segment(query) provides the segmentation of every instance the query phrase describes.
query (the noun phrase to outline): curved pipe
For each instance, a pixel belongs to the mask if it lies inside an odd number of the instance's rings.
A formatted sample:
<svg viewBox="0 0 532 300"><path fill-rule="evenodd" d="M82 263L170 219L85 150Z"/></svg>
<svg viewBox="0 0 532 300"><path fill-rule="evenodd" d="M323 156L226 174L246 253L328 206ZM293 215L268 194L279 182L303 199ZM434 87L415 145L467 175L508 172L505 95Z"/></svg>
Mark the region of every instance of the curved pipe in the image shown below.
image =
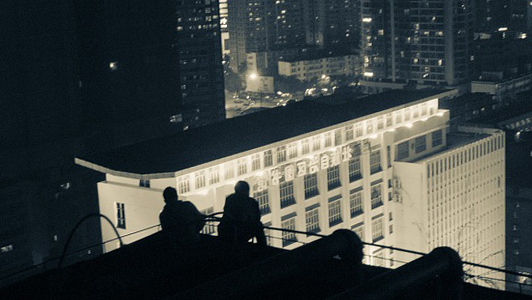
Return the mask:
<svg viewBox="0 0 532 300"><path fill-rule="evenodd" d="M110 219L106 216L99 213L93 213L89 214L84 217L78 222L70 233L66 242L62 253L60 257L59 263L57 268L60 269L62 266L63 261L65 256L68 249L69 244L79 226L86 220L93 217L98 217L103 218L110 224L114 231L119 241L120 247L122 247L123 243L121 238L116 228Z"/></svg>

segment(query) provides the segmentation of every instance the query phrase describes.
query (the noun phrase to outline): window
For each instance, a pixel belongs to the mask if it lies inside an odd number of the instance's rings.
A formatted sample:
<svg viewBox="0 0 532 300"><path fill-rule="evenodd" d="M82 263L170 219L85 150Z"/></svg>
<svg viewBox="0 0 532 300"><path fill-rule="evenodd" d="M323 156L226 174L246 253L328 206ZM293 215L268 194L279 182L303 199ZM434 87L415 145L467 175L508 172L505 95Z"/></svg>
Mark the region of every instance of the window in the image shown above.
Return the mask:
<svg viewBox="0 0 532 300"><path fill-rule="evenodd" d="M123 203L118 203L117 201L116 206L117 225L116 226L117 228L126 229L125 210L125 204Z"/></svg>
<svg viewBox="0 0 532 300"><path fill-rule="evenodd" d="M216 224L215 224L211 222L207 222L201 231L202 234L212 235L213 234L216 232L216 228L217 228ZM202 214L206 216L211 215L214 211L213 207L211 207L201 211L201 215Z"/></svg>
<svg viewBox="0 0 532 300"><path fill-rule="evenodd" d="M410 108L405 108L404 113L404 119L405 121L409 121L410 119Z"/></svg>
<svg viewBox="0 0 532 300"><path fill-rule="evenodd" d="M382 217L378 217L372 220L372 240L374 243L379 241L383 239L384 238L383 225L383 221Z"/></svg>
<svg viewBox="0 0 532 300"><path fill-rule="evenodd" d="M442 144L443 143L442 136L442 132L441 130L437 130L439 131L432 132L432 147L436 147Z"/></svg>
<svg viewBox="0 0 532 300"><path fill-rule="evenodd" d="M288 158L291 159L297 157L297 145L296 143L292 143L288 145ZM308 147L308 139L307 141L307 149Z"/></svg>
<svg viewBox="0 0 532 300"><path fill-rule="evenodd" d="M387 165L389 169L391 166L391 146L389 145L387 145Z"/></svg>
<svg viewBox="0 0 532 300"><path fill-rule="evenodd" d="M210 176L209 180L209 184L215 184L219 182L219 169L217 168L211 168L209 171Z"/></svg>
<svg viewBox="0 0 532 300"><path fill-rule="evenodd" d="M384 118L383 116L379 116L377 119L377 126L378 130L380 130L384 128Z"/></svg>
<svg viewBox="0 0 532 300"><path fill-rule="evenodd" d="M306 139L302 141L302 154L306 154L310 153L310 150L309 141L310 140Z"/></svg>
<svg viewBox="0 0 532 300"><path fill-rule="evenodd" d="M395 112L396 116L396 124L400 124L402 121L402 116L401 112Z"/></svg>
<svg viewBox="0 0 532 300"><path fill-rule="evenodd" d="M320 232L319 221L319 208L317 207L305 212L306 213L306 232L310 232L315 233Z"/></svg>
<svg viewBox="0 0 532 300"><path fill-rule="evenodd" d="M269 196L268 191L269 190L265 189L261 191L256 191L253 196L257 201L259 204L259 208L262 216L271 212L269 202Z"/></svg>
<svg viewBox="0 0 532 300"><path fill-rule="evenodd" d="M281 146L277 148L277 163L281 163L286 161L286 146Z"/></svg>
<svg viewBox="0 0 532 300"><path fill-rule="evenodd" d="M260 169L261 167L260 154L254 154L252 157L252 171L255 171Z"/></svg>
<svg viewBox="0 0 532 300"><path fill-rule="evenodd" d="M141 179L139 182L139 186L142 187L144 187L149 188L150 186L150 180Z"/></svg>
<svg viewBox="0 0 532 300"><path fill-rule="evenodd" d="M282 246L285 247L296 242L297 242L296 234L293 232L282 231ZM295 217L291 217L287 219L283 221L282 220L281 226L283 229L290 230L296 230L295 221Z"/></svg>
<svg viewBox="0 0 532 300"><path fill-rule="evenodd" d="M331 132L327 132L329 133L325 133L325 147L329 147L332 146L332 136Z"/></svg>
<svg viewBox="0 0 532 300"><path fill-rule="evenodd" d="M271 227L271 222L268 222L264 224L264 233L266 238L266 242L268 246L270 246L272 245L272 241L271 230L267 227Z"/></svg>
<svg viewBox="0 0 532 300"><path fill-rule="evenodd" d="M353 226L352 226L351 230L356 233L358 237L362 240L364 240L364 228L363 223L360 223Z"/></svg>
<svg viewBox="0 0 532 300"><path fill-rule="evenodd" d="M389 221L393 221L393 216L392 212L389 212Z"/></svg>
<svg viewBox="0 0 532 300"><path fill-rule="evenodd" d="M264 166L267 167L271 166L273 165L272 150L267 150L265 151L264 152Z"/></svg>
<svg viewBox="0 0 532 300"><path fill-rule="evenodd" d="M335 135L335 145L337 146L341 144L342 142L342 134L341 129L337 129L337 131L336 129L334 133Z"/></svg>
<svg viewBox="0 0 532 300"><path fill-rule="evenodd" d="M370 168L371 174L381 171L381 163L380 150L375 150L371 152L370 159Z"/></svg>
<svg viewBox="0 0 532 300"><path fill-rule="evenodd" d="M409 157L409 141L406 141L397 145L397 159L395 160L401 160L405 159Z"/></svg>
<svg viewBox="0 0 532 300"><path fill-rule="evenodd" d="M360 157L355 157L349 160L349 178L350 182L353 182L362 178L361 171L361 166Z"/></svg>
<svg viewBox="0 0 532 300"><path fill-rule="evenodd" d="M363 130L362 125L361 123L357 123L355 126L355 136L358 137L362 136L363 134Z"/></svg>
<svg viewBox="0 0 532 300"><path fill-rule="evenodd" d="M328 190L331 190L341 186L340 175L339 165L333 167L329 167L327 170L327 174Z"/></svg>
<svg viewBox="0 0 532 300"><path fill-rule="evenodd" d="M341 195L339 195L329 199L329 203L328 207L329 213L329 227L332 227L342 222L341 213Z"/></svg>
<svg viewBox="0 0 532 300"><path fill-rule="evenodd" d="M225 177L224 175L225 180L233 178L235 176L234 173L234 164L232 163L226 163L225 166Z"/></svg>
<svg viewBox="0 0 532 300"><path fill-rule="evenodd" d="M373 184L371 187L371 205L372 209L374 209L383 205L382 198L382 188L381 183L377 183L379 184Z"/></svg>
<svg viewBox="0 0 532 300"><path fill-rule="evenodd" d="M372 120L368 120L367 122L366 120L366 133L369 134L373 133L373 125Z"/></svg>
<svg viewBox="0 0 532 300"><path fill-rule="evenodd" d="M391 127L393 124L393 120L391 112L390 114L387 114L386 117L386 127Z"/></svg>
<svg viewBox="0 0 532 300"><path fill-rule="evenodd" d="M426 150L426 136L423 136L415 138L415 153L418 154Z"/></svg>
<svg viewBox="0 0 532 300"><path fill-rule="evenodd" d="M383 258L383 249L379 249L379 250L374 251L372 256L373 258L373 266L381 267L385 267L386 265L385 258Z"/></svg>
<svg viewBox="0 0 532 300"><path fill-rule="evenodd" d="M190 184L189 177L187 176L183 176L178 178L178 190L179 194L183 194L189 192L190 190Z"/></svg>
<svg viewBox="0 0 532 300"><path fill-rule="evenodd" d="M294 192L293 185L293 181L289 181L287 182L281 182L280 185L280 194L281 208L284 208L289 206L295 204Z"/></svg>
<svg viewBox="0 0 532 300"><path fill-rule="evenodd" d="M205 179L205 175L204 171L198 171L200 172L196 172L195 177L195 185L196 189L199 189L205 187L206 184Z"/></svg>
<svg viewBox="0 0 532 300"><path fill-rule="evenodd" d="M317 173L313 173L315 174L308 174L304 176L304 185L305 199L308 199L314 197L314 196L319 195Z"/></svg>
<svg viewBox="0 0 532 300"><path fill-rule="evenodd" d="M345 130L346 130L346 141L348 141L353 140L354 136L353 130L353 126L352 125L348 125L350 126L347 126Z"/></svg>
<svg viewBox="0 0 532 300"><path fill-rule="evenodd" d="M393 225L389 225L389 234L392 234L393 232Z"/></svg>
<svg viewBox="0 0 532 300"><path fill-rule="evenodd" d="M317 151L321 149L321 140L320 136L316 136L314 137L313 138L313 151Z"/></svg>
<svg viewBox="0 0 532 300"><path fill-rule="evenodd" d="M350 214L351 218L353 218L363 213L362 192L359 190L352 190L350 193Z"/></svg>

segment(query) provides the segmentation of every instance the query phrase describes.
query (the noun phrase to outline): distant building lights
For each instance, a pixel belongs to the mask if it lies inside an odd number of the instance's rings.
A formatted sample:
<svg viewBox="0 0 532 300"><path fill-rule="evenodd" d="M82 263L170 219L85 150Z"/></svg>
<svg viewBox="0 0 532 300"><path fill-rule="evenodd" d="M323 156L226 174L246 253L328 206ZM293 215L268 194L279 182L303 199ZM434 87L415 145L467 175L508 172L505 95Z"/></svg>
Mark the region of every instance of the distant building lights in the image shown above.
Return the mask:
<svg viewBox="0 0 532 300"><path fill-rule="evenodd" d="M372 22L372 18L365 17L367 18L363 18L362 21L362 22L367 23L368 23Z"/></svg>
<svg viewBox="0 0 532 300"><path fill-rule="evenodd" d="M503 32L508 30L508 28L506 27L501 27L497 30L500 32Z"/></svg>
<svg viewBox="0 0 532 300"><path fill-rule="evenodd" d="M407 129L408 128L412 128L413 124L414 123L410 122L406 124Z"/></svg>
<svg viewBox="0 0 532 300"><path fill-rule="evenodd" d="M258 75L255 73L251 73L249 76L249 78L253 80L256 79L257 79Z"/></svg>
<svg viewBox="0 0 532 300"><path fill-rule="evenodd" d="M366 77L373 77L374 75L374 73L372 72L364 72L363 76L364 75Z"/></svg>

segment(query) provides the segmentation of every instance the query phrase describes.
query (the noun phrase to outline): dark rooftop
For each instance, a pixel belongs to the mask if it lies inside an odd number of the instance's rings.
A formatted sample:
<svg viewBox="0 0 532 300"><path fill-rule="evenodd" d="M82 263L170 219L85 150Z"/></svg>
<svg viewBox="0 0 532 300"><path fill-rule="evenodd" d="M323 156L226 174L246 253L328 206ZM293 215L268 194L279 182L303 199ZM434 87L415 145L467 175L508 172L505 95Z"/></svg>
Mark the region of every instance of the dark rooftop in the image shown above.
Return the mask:
<svg viewBox="0 0 532 300"><path fill-rule="evenodd" d="M302 101L283 107L276 108L226 120L161 138L151 140L101 153L87 155L79 158L78 163L88 165L82 161L116 171L137 174L156 174L174 172L290 138L350 120L437 95L441 92L434 90L424 90L412 91L394 90L379 94L357 99L346 99L340 103L337 98L342 96L333 95L310 100Z"/></svg>

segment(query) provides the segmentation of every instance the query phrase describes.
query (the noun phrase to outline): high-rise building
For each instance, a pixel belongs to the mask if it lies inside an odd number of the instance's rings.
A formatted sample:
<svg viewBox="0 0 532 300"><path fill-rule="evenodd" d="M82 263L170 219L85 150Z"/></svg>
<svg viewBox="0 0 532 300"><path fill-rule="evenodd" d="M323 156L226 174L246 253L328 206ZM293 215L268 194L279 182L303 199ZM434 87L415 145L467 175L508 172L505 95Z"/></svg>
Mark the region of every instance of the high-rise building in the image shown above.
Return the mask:
<svg viewBox="0 0 532 300"><path fill-rule="evenodd" d="M530 1L524 0L498 0L494 1L490 0L475 0L475 31L481 33L487 33L501 31L509 31L513 33L530 33L530 28L532 25L532 5L530 5Z"/></svg>
<svg viewBox="0 0 532 300"><path fill-rule="evenodd" d="M470 44L473 39L473 17L472 0L462 0L417 1L409 0L385 1L361 0L361 53L363 64L364 81L372 82L410 83L422 85L440 85L451 86L466 82L469 78Z"/></svg>
<svg viewBox="0 0 532 300"><path fill-rule="evenodd" d="M257 0L233 0L228 2L228 28L231 37L229 41L230 45L230 54L231 58L230 65L235 72L240 68L245 67L246 59L246 54L250 52L263 52L273 50L281 50L299 47L305 45L305 33L303 25L303 18L301 0L285 0L279 1Z"/></svg>
<svg viewBox="0 0 532 300"><path fill-rule="evenodd" d="M166 186L175 186L181 198L193 202L200 211L218 212L223 210L225 197L233 192L234 183L243 179L250 184L253 197L257 199L262 213L262 221L266 226L325 234L344 228L355 231L363 241L399 247L427 253L437 246L450 246L458 250L465 260L500 267L504 266L505 209L504 132L497 130L478 128L461 128L453 133L448 126L450 111L438 109L438 98L449 95L428 91L392 91L383 94L335 105L330 104L337 96L325 97L324 103L305 101L207 126L167 139L134 145L101 155L78 158L76 163L106 174L106 181L98 183L100 212L114 219L121 235L151 227L153 229L125 238L132 241L157 231L158 215L163 206L162 191ZM415 257L369 245L365 247L366 263L390 267L395 267ZM270 245L290 249L314 240L315 236L290 232L278 233L269 232L272 236ZM104 241L115 237L110 227L101 226ZM116 248L115 243L107 243L106 251ZM480 270L468 270L470 275L479 274Z"/></svg>

